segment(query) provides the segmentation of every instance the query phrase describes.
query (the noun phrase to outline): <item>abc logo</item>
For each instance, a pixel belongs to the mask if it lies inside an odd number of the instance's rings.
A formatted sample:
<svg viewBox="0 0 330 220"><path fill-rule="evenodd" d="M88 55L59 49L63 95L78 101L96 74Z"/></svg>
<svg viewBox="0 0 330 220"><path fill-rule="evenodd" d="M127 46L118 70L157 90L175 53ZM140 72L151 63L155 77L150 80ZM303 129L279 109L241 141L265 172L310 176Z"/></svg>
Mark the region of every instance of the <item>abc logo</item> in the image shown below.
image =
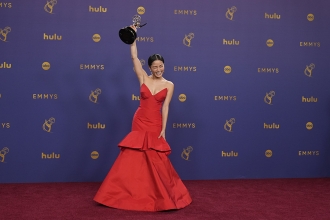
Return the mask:
<svg viewBox="0 0 330 220"><path fill-rule="evenodd" d="M94 42L99 42L101 40L101 36L98 34L94 34L92 38Z"/></svg>
<svg viewBox="0 0 330 220"><path fill-rule="evenodd" d="M181 102L185 102L186 100L186 95L184 94L180 94L179 97L179 101Z"/></svg>
<svg viewBox="0 0 330 220"><path fill-rule="evenodd" d="M97 159L99 157L99 153L97 151L93 151L91 154L91 158L93 159Z"/></svg>
<svg viewBox="0 0 330 220"><path fill-rule="evenodd" d="M312 14L308 14L307 17L308 21L313 21L314 19L314 15Z"/></svg>
<svg viewBox="0 0 330 220"><path fill-rule="evenodd" d="M42 63L42 68L45 70L49 70L50 68L50 63L49 62L46 62Z"/></svg>
<svg viewBox="0 0 330 220"><path fill-rule="evenodd" d="M272 47L274 45L274 41L272 39L268 39L266 42L266 43L268 47Z"/></svg>
<svg viewBox="0 0 330 220"><path fill-rule="evenodd" d="M227 74L231 73L232 70L230 66L225 66L224 68L224 72Z"/></svg>
<svg viewBox="0 0 330 220"><path fill-rule="evenodd" d="M145 13L145 8L141 6L137 8L138 15L139 14L141 15Z"/></svg>
<svg viewBox="0 0 330 220"><path fill-rule="evenodd" d="M270 157L272 157L272 151L270 150L266 150L265 152L265 156L269 158Z"/></svg>
<svg viewBox="0 0 330 220"><path fill-rule="evenodd" d="M313 123L311 122L307 122L306 125L306 129L311 130L313 129Z"/></svg>

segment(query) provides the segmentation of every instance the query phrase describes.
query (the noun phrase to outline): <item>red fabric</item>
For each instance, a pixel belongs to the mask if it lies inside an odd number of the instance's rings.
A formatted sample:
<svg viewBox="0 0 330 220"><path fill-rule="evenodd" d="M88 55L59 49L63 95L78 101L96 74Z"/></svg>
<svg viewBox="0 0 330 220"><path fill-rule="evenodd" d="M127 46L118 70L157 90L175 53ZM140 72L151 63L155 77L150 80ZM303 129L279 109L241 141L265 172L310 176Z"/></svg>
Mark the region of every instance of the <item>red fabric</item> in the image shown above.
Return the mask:
<svg viewBox="0 0 330 220"><path fill-rule="evenodd" d="M153 96L146 85L142 84L141 88L140 105L134 116L132 126L132 130L119 144L121 151L113 166L106 177L94 198L95 201L107 206L121 209L147 211L159 211L164 210L179 209L189 205L192 201L188 191L184 185L176 172L167 156L171 151L170 147L164 138L158 138L161 130L162 119L160 111L162 104L166 97L167 89L162 90Z"/></svg>

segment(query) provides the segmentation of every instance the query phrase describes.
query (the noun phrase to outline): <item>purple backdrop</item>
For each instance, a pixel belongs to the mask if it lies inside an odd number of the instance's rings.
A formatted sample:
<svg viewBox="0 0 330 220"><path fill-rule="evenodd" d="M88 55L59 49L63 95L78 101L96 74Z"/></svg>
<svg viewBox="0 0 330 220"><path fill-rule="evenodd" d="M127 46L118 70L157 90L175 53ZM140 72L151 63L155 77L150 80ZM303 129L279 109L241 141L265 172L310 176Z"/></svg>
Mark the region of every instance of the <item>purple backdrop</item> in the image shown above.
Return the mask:
<svg viewBox="0 0 330 220"><path fill-rule="evenodd" d="M171 104L166 137L172 149L171 160L182 179L276 178L305 177L330 177L329 118L329 27L329 1L260 0L242 1L237 0L175 1L153 1L57 0L37 0L26 2L13 0L0 2L0 182L41 182L102 181L120 151L116 144L130 131L132 117L139 104L139 85L133 70L128 46L121 42L118 36L119 29L132 23L132 17L138 13L148 24L138 31L138 43L139 57L144 64L151 54L160 53L165 57L165 77L176 85Z"/></svg>

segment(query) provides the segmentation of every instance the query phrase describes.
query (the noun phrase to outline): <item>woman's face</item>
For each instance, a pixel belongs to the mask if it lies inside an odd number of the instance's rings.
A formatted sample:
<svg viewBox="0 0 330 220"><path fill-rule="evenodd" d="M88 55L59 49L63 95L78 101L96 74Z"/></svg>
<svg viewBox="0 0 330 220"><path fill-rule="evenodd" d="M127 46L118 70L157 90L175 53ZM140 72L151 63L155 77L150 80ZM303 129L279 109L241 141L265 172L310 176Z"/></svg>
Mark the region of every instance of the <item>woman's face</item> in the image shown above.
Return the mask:
<svg viewBox="0 0 330 220"><path fill-rule="evenodd" d="M158 78L162 77L162 76L164 72L164 63L160 60L155 60L150 67L150 70L153 76Z"/></svg>

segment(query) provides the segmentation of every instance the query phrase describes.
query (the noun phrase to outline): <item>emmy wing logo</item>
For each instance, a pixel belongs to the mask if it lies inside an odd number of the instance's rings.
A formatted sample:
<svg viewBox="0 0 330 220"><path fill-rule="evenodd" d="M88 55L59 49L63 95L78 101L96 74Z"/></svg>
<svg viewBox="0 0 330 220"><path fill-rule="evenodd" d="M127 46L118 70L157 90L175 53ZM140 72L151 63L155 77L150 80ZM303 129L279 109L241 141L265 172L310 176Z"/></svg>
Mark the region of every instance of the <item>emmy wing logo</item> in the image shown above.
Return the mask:
<svg viewBox="0 0 330 220"><path fill-rule="evenodd" d="M190 154L193 150L194 149L190 146L189 146L185 149L183 149L183 152L181 154L182 159L187 160L185 161L189 161Z"/></svg>
<svg viewBox="0 0 330 220"><path fill-rule="evenodd" d="M267 92L264 98L264 102L267 104L272 105L272 99L275 95L275 91L270 91L268 94Z"/></svg>
<svg viewBox="0 0 330 220"><path fill-rule="evenodd" d="M49 132L50 134L52 127L52 126L55 122L55 118L52 117L50 118L47 120L46 119L42 127L44 131Z"/></svg>
<svg viewBox="0 0 330 220"><path fill-rule="evenodd" d="M9 27L5 27L4 29L0 29L0 40L4 42L8 42L5 40L7 40L7 36L10 31L11 33L11 28Z"/></svg>
<svg viewBox="0 0 330 220"><path fill-rule="evenodd" d="M226 123L224 125L224 129L229 132L232 132L233 125L235 122L235 118L231 118L230 120L226 120Z"/></svg>
<svg viewBox="0 0 330 220"><path fill-rule="evenodd" d="M307 65L304 71L304 74L309 77L312 77L312 72L315 67L315 64L311 63L308 67Z"/></svg>
<svg viewBox="0 0 330 220"><path fill-rule="evenodd" d="M234 15L234 14L237 10L238 9L234 6L232 6L232 7L227 9L227 11L225 15L227 19L233 21Z"/></svg>
<svg viewBox="0 0 330 220"><path fill-rule="evenodd" d="M188 47L191 47L191 41L194 37L194 33L189 33L189 34L184 36L186 37L183 39L183 44Z"/></svg>
<svg viewBox="0 0 330 220"><path fill-rule="evenodd" d="M97 103L98 97L101 93L101 89L97 88L95 91L91 91L91 94L89 96L89 100L94 103L97 104L99 103Z"/></svg>
<svg viewBox="0 0 330 220"><path fill-rule="evenodd" d="M44 10L49 13L52 14L53 14L53 7L57 4L57 0L50 0L48 1L47 2L45 6L44 5Z"/></svg>
<svg viewBox="0 0 330 220"><path fill-rule="evenodd" d="M9 154L9 149L6 147L5 147L1 150L0 151L0 162L5 163L5 162L4 159L5 161L5 156L8 152Z"/></svg>

